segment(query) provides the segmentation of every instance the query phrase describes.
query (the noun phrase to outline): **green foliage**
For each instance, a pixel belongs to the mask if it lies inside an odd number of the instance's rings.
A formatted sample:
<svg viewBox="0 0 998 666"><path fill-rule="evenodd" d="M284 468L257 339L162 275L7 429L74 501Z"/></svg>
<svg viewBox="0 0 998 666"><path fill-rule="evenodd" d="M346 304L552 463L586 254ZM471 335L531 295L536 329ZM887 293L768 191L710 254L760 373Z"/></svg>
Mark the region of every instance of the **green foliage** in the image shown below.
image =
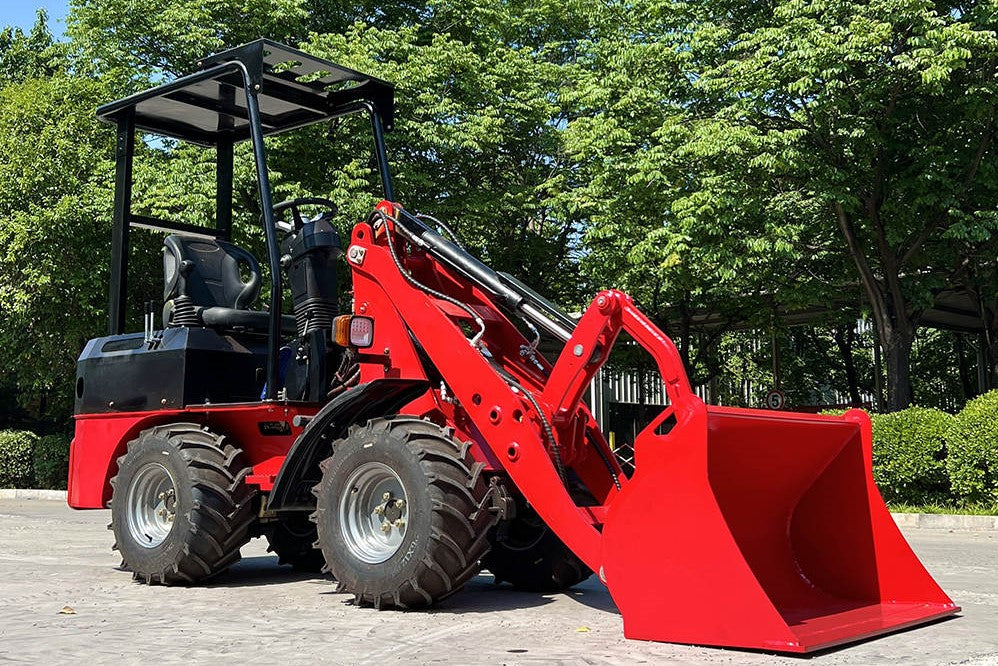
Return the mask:
<svg viewBox="0 0 998 666"><path fill-rule="evenodd" d="M891 503L889 507L892 512L907 513L946 514L955 515L998 515L998 502L992 503L972 503L961 505L957 505L951 502L946 503L913 505L905 503Z"/></svg>
<svg viewBox="0 0 998 666"><path fill-rule="evenodd" d="M970 400L955 418L954 432L950 439L947 466L955 496L966 502L998 502L998 389Z"/></svg>
<svg viewBox="0 0 998 666"><path fill-rule="evenodd" d="M873 462L875 479L886 501L914 504L928 504L945 501L948 496L949 488L945 464L946 448L953 417L939 410L915 407L897 412L873 415Z"/></svg>
<svg viewBox="0 0 998 666"><path fill-rule="evenodd" d="M23 488L30 487L33 479L33 466L32 451L39 438L33 433L28 431L10 430L2 430L0 434L0 488Z"/></svg>
<svg viewBox="0 0 998 666"><path fill-rule="evenodd" d="M34 487L44 489L66 490L69 466L70 437L62 434L50 434L41 437L34 442L32 460L33 458Z"/></svg>
<svg viewBox="0 0 998 666"><path fill-rule="evenodd" d="M701 307L740 320L779 305L855 303L855 290L842 291L848 282L861 286L887 349L892 409L908 405L907 357L920 311L931 302L933 290L949 283L982 281L973 275L992 275L997 226L998 170L992 157L998 87L993 68L998 49L994 3L965 5L906 0L746 3L644 1L639 3L589 51L591 72L578 87L581 116L568 125L569 145L588 177L578 199L592 219L585 238L591 250L585 265L596 284L621 284L636 293L643 307L682 326L696 321L685 313Z"/></svg>
<svg viewBox="0 0 998 666"><path fill-rule="evenodd" d="M113 133L98 128L92 109L106 98L106 90L97 82L79 77L59 76L49 79L32 78L0 88L0 236L0 344L5 352L0 361L0 372L17 380L22 403L40 400L63 416L68 411L75 359L86 340L99 333L106 314L110 219Z"/></svg>
<svg viewBox="0 0 998 666"><path fill-rule="evenodd" d="M37 22L26 35L20 28L7 27L0 31L0 80L6 83L23 81L28 78L41 78L50 77L65 71L67 65L65 44L56 42L48 28L47 14L42 8L37 11Z"/></svg>
<svg viewBox="0 0 998 666"><path fill-rule="evenodd" d="M996 24L993 4L951 5L914 0L749 3L585 2L581 0L355 0L71 0L66 42L54 40L42 13L32 31L0 31L0 340L4 395L12 384L23 407L58 418L68 413L73 363L84 341L104 330L114 132L96 123L94 106L194 69L201 56L265 35L397 83L397 124L387 140L399 201L448 221L472 252L574 310L582 308L597 287L625 288L675 339L696 383L715 383L714 400L753 406L771 383L769 345L755 346L746 325L768 330L775 315L821 304L844 314L813 333L777 330L790 404L820 403L839 390L872 390L869 348L841 351L834 335L856 318L859 291L876 307L878 290L899 306L892 323L914 322L935 288L947 283L966 285L985 305L994 301L998 181L994 156ZM377 170L365 121L355 118L271 138L267 145L276 201L309 193L339 201L341 233L368 213L377 196ZM138 146L134 212L198 223L212 220L212 152L161 141ZM137 330L141 301L158 298L160 236L139 232L131 237L130 328ZM244 143L236 149L235 238L261 254L262 240L252 159ZM915 352L919 376L946 376L947 342L936 340ZM955 380L923 381L919 402L959 390ZM874 286L860 286L859 257L869 264ZM844 252L843 229L853 234L860 251ZM853 356L857 372L846 378L841 364ZM704 309L718 315L712 327L701 325Z"/></svg>

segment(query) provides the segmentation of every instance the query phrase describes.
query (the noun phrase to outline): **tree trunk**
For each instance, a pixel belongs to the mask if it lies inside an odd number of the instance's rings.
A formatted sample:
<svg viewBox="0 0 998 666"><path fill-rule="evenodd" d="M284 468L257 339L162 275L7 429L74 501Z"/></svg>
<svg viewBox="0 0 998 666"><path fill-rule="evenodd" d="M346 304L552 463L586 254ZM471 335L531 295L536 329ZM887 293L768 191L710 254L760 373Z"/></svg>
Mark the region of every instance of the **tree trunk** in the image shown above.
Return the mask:
<svg viewBox="0 0 998 666"><path fill-rule="evenodd" d="M982 308L982 318L985 326L983 338L985 364L985 390L998 389L998 307L986 307Z"/></svg>
<svg viewBox="0 0 998 666"><path fill-rule="evenodd" d="M881 331L881 341L887 368L887 400L886 411L893 412L905 409L913 403L914 398L910 372L910 359L914 338L914 327L906 320L897 325L887 321Z"/></svg>
<svg viewBox="0 0 998 666"><path fill-rule="evenodd" d="M963 401L966 401L978 394L971 374L971 370L966 361L966 354L963 334L953 331L955 357L961 388Z"/></svg>
<svg viewBox="0 0 998 666"><path fill-rule="evenodd" d="M886 411L893 412L907 408L914 401L910 373L910 357L918 316L917 312L909 312L900 279L900 265L875 212L871 214L876 237L882 276L877 275L871 266L864 245L860 242L852 219L841 204L835 203L833 207L850 255L856 265L865 292L869 300L879 339L887 367L887 398Z"/></svg>
<svg viewBox="0 0 998 666"><path fill-rule="evenodd" d="M858 382L858 376L853 355L853 346L854 338L852 326L839 326L834 327L833 335L844 364L851 406L857 407L862 404Z"/></svg>

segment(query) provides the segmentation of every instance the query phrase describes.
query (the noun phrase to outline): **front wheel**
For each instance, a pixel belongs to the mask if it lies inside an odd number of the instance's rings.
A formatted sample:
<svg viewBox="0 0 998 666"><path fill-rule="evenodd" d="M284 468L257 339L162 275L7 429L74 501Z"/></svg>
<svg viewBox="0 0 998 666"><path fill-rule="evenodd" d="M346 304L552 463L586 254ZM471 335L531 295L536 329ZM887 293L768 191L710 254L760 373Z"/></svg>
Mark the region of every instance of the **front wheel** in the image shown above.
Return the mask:
<svg viewBox="0 0 998 666"><path fill-rule="evenodd" d="M323 477L314 490L318 504L314 516L320 545L329 570L344 590L353 593L357 602L382 607L410 608L430 605L459 590L479 569L479 561L489 549L488 534L495 517L485 506L488 489L467 446L435 424L405 415L374 420L362 427L353 427L347 437L334 443L334 455L322 463Z"/></svg>
<svg viewBox="0 0 998 666"><path fill-rule="evenodd" d="M506 582L521 590L546 593L565 591L592 576L592 571L575 555L525 502L521 502L516 517L500 522L491 535L492 547L482 564L493 574L497 585Z"/></svg>
<svg viewBox="0 0 998 666"><path fill-rule="evenodd" d="M297 572L320 573L325 564L321 551L316 547L317 533L316 526L308 518L307 514L297 513L282 517L264 532L269 544L268 551L276 553L280 565L291 565Z"/></svg>
<svg viewBox="0 0 998 666"><path fill-rule="evenodd" d="M118 459L118 473L112 480L111 527L115 536L115 547L123 557L122 568L131 570L135 579L151 584L190 584L202 582L220 573L240 558L240 549L249 539L249 528L254 519L253 502L254 491L243 482L248 469L242 464L242 451L219 436L191 423L175 423L146 430L128 444L127 454Z"/></svg>

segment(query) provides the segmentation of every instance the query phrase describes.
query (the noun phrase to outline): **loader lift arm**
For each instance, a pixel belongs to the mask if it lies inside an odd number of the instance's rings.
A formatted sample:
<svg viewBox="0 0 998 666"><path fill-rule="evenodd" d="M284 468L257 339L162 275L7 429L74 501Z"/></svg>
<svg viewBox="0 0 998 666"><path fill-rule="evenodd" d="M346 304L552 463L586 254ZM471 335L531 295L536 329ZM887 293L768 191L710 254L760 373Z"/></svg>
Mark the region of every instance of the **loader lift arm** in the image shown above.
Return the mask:
<svg viewBox="0 0 998 666"><path fill-rule="evenodd" d="M428 379L425 356L443 385L408 407L413 414L436 415L474 440L489 471L509 479L556 535L607 584L623 616L627 637L805 652L891 631L954 613L959 610L925 571L894 524L873 481L870 421L857 409L840 417L781 413L706 406L692 391L676 346L621 291L601 291L576 324L517 283L498 274L394 204L383 202L370 221L355 226L348 255L354 277L354 313L374 318L375 348L385 352L376 363L362 363L362 382L387 377ZM669 405L636 437L634 475L625 479L581 398L621 332L626 332L655 359L669 399ZM517 352L527 341L503 313L517 314L566 342L556 362L532 365ZM577 503L560 472L561 464L579 477L594 501ZM463 330L483 321L484 332L469 339ZM648 575L653 569L660 583L649 588Z"/></svg>

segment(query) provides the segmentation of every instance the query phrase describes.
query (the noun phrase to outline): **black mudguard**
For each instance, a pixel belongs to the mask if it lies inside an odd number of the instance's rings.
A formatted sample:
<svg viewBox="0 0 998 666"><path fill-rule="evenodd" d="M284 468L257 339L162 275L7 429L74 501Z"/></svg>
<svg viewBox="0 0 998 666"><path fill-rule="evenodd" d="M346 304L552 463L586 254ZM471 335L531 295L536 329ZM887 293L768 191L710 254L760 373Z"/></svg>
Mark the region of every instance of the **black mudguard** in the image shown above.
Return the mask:
<svg viewBox="0 0 998 666"><path fill-rule="evenodd" d="M363 423L371 419L396 413L398 409L422 395L431 385L426 380L402 379L380 379L361 384L339 395L323 407L308 424L291 448L277 477L267 505L268 510L279 511L313 510L316 500L310 491L319 480L318 463L332 454L332 443L344 436L351 425Z"/></svg>

